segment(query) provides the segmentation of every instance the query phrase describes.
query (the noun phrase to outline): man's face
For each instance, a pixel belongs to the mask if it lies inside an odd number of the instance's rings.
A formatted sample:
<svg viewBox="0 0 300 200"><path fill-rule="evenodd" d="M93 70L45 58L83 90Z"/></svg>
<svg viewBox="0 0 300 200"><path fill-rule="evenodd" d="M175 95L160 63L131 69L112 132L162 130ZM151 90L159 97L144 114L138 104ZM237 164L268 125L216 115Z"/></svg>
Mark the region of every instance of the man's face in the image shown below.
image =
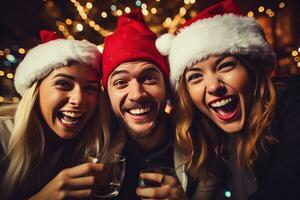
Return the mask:
<svg viewBox="0 0 300 200"><path fill-rule="evenodd" d="M135 139L149 138L155 131L163 114L166 104L166 86L162 72L154 65L148 62L140 61L129 62L119 65L112 73L109 78L107 86L108 93L112 108L115 114L127 129L128 133Z"/></svg>

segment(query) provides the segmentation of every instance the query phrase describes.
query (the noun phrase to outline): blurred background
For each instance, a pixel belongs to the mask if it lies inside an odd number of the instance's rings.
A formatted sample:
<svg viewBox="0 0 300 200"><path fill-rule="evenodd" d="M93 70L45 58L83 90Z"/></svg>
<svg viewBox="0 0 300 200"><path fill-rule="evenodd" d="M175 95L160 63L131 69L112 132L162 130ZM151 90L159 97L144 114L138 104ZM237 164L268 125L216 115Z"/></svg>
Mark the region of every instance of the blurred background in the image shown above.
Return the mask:
<svg viewBox="0 0 300 200"><path fill-rule="evenodd" d="M97 45L100 51L103 49L103 39L113 31L116 25L117 17L134 9L138 8L142 9L147 25L155 32L159 35L166 32L175 32L177 28L187 20L194 16L200 11L207 7L221 1L219 0L119 0L26 0L22 1L12 0L1 0L0 13L0 103L7 102L14 102L19 101L20 97L15 91L13 85L14 72L18 64L26 54L29 49L39 44L39 32L42 28L57 32L60 37L71 39L85 39ZM248 1L236 0L243 12L250 17L255 17L263 27L268 41L272 46L277 54L278 58L278 67L274 75L276 77L281 77L299 74L300 70L300 4L299 0L248 0Z"/></svg>

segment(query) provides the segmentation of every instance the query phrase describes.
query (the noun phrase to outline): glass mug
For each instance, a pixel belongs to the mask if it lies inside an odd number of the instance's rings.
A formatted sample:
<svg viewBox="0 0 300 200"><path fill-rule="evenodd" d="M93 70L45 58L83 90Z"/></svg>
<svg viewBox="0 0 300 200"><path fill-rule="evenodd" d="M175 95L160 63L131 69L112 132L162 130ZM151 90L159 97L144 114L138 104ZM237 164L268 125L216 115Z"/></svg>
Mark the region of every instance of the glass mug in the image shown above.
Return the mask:
<svg viewBox="0 0 300 200"><path fill-rule="evenodd" d="M96 198L107 198L114 197L118 195L124 178L125 170L125 161L126 161L125 157L118 154L108 154L103 158L99 159L95 157L91 157L88 159L94 163L99 163L104 164L104 170L100 172L101 173L95 175L96 180L94 185L93 187L92 196Z"/></svg>

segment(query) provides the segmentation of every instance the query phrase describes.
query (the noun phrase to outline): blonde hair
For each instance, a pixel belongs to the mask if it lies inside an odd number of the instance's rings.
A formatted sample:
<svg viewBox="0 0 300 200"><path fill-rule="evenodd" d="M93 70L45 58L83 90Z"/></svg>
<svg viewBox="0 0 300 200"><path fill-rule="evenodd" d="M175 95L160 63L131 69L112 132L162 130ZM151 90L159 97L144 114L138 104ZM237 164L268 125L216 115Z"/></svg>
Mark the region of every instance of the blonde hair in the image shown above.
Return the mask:
<svg viewBox="0 0 300 200"><path fill-rule="evenodd" d="M210 120L200 112L191 99L187 89L185 76L186 70L180 78L178 86L176 106L178 108L176 114L177 121L176 126L176 141L181 152L185 155L185 159L183 163L187 168L191 174L197 176L198 173L203 171L207 174L211 170L217 169L217 161L226 160L226 153L228 149L224 132L219 128ZM256 62L246 57L238 57L241 62L246 68L254 80L255 86L253 93L252 105L250 109L248 120L245 125L244 134L239 135L234 151L237 155L237 160L238 166L245 166L249 168L253 166L254 161L260 156L262 152L266 152L268 144L277 142L270 129L271 123L274 117L275 97L275 90L270 78L262 66L257 65L261 62Z"/></svg>
<svg viewBox="0 0 300 200"><path fill-rule="evenodd" d="M9 164L2 183L3 188L0 189L4 199L10 199L12 194L15 192L16 188L21 188L31 170L39 165L44 155L45 139L41 123L38 117L39 108L37 108L39 83L35 82L29 89L27 89L18 105L1 108L1 115L6 114L7 116L10 109L11 115L15 112L14 119L14 126L10 138L8 146L8 151L5 160ZM99 104L93 115L84 129L77 137L77 144L73 146L75 147L70 159L71 161L84 162L86 159L89 152L94 151L100 152L100 156L105 154L108 150L110 141L108 125L108 120L103 92L100 90L99 99ZM99 121L102 124L99 126Z"/></svg>

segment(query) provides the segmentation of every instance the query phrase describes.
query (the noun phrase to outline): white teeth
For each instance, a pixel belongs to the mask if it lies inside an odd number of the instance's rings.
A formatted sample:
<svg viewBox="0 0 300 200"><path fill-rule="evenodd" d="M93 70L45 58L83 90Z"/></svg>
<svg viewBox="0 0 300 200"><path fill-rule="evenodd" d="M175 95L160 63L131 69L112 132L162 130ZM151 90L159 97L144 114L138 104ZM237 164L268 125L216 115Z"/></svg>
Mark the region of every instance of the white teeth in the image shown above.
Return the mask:
<svg viewBox="0 0 300 200"><path fill-rule="evenodd" d="M78 123L79 121L80 120L70 121L66 120L63 118L62 117L61 122L64 124L69 125L73 125Z"/></svg>
<svg viewBox="0 0 300 200"><path fill-rule="evenodd" d="M224 99L220 101L218 101L214 103L211 104L211 106L215 108L224 106L225 105L232 101L233 100L230 96L230 98Z"/></svg>
<svg viewBox="0 0 300 200"><path fill-rule="evenodd" d="M68 112L66 111L61 113L64 115L70 117L80 117L84 114L83 113L73 112Z"/></svg>
<svg viewBox="0 0 300 200"><path fill-rule="evenodd" d="M136 115L145 113L149 111L150 111L151 107L146 107L148 108L141 108L131 109L128 111L132 114L136 114Z"/></svg>

